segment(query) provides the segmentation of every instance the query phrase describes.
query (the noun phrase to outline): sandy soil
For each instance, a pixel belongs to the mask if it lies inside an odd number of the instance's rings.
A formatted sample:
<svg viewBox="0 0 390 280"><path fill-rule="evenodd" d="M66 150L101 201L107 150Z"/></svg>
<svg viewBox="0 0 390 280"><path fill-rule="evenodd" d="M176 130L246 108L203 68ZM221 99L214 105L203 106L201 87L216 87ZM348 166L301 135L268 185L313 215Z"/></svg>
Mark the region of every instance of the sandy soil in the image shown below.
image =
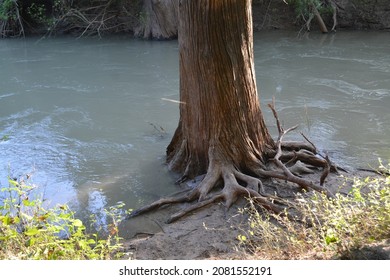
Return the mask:
<svg viewBox="0 0 390 280"><path fill-rule="evenodd" d="M140 230L135 236L126 242L125 251L128 252L128 256L137 259L148 259L152 260L157 259L179 259L183 260L194 259L221 258L230 258L229 255L235 253L235 245L236 238L240 232L240 225L244 225L245 218L241 215L238 215L237 205L228 210L220 203L195 212L169 225L164 222L170 213L174 213L175 206L146 215L149 222L144 223L145 231ZM126 227L131 227L134 222L137 223L137 219L144 221L145 217L140 216L126 222Z"/></svg>
<svg viewBox="0 0 390 280"><path fill-rule="evenodd" d="M119 231L126 240L125 245L126 258L130 258L151 260L162 259L167 260L178 259L182 260L199 259L239 259L243 252L237 249L238 243L237 237L246 227L246 223L247 217L239 213L239 209L245 206L246 200L241 198L237 203L228 210L220 203L198 210L172 224L166 224L165 221L175 210L188 206L188 204L183 204L166 207L157 211L124 221L120 227ZM300 189L288 183L278 181L268 182L268 190L274 192L276 189L280 195L284 197L291 197ZM326 183L327 187L333 191L337 191L346 192L351 184L343 185L344 179L334 173L328 177ZM347 174L342 174L351 177L361 177L372 176L374 173L362 172L351 172ZM313 181L318 181L320 176L318 174L310 175Z"/></svg>

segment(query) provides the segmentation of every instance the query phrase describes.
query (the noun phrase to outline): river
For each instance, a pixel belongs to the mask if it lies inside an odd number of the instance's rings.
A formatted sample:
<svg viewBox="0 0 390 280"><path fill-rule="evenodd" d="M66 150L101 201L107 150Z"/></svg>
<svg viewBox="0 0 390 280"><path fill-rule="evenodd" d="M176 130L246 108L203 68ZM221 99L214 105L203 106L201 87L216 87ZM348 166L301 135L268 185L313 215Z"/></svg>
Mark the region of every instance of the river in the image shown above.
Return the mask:
<svg viewBox="0 0 390 280"><path fill-rule="evenodd" d="M36 192L50 204L67 203L86 219L91 213L104 225L105 215L103 209L122 201L129 208L138 208L146 203L179 190L174 184L175 178L167 171L164 162L165 150L177 125L179 114L177 101L179 97L178 48L176 41L161 42L137 40L118 36L100 39L96 38L77 39L69 37L48 39L32 38L12 40L0 40L0 182L2 187L7 185L7 177L17 178L26 174L32 175L29 183L37 186ZM385 161L390 159L390 32L340 32L326 35L315 33L299 36L295 33L276 31L256 33L254 43L257 80L262 108L271 131L275 133L274 120L266 105L275 97L277 109L285 127L299 124L299 130L289 138L300 138L299 131L303 131L322 152L327 152L336 163L347 168L378 166L378 156Z"/></svg>

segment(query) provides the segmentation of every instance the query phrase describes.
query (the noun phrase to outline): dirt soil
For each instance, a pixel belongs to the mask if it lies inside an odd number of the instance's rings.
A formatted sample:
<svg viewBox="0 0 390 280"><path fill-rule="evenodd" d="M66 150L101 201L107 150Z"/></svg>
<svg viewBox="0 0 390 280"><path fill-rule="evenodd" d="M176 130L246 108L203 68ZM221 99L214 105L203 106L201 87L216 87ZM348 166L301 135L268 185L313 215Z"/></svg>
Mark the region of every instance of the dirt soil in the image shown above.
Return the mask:
<svg viewBox="0 0 390 280"><path fill-rule="evenodd" d="M126 240L125 245L126 258L142 260L154 260L161 259L165 260L220 259L239 259L243 257L244 252L238 248L238 241L237 236L245 230L248 217L239 213L240 208L244 208L247 200L241 199L228 210L220 203L199 210L171 224L166 224L165 220L178 209L188 206L188 203L163 208L153 212L124 221L120 227L119 231ZM288 183L272 181L267 184L271 192L277 190L280 196L287 198L292 197L299 189L295 186ZM336 174L331 174L326 181L326 186L334 192L338 191L345 192L350 188L350 184L342 186L345 180ZM360 172L340 173L351 178L373 176L372 172ZM318 183L320 174L313 174L311 179Z"/></svg>
<svg viewBox="0 0 390 280"><path fill-rule="evenodd" d="M159 259L168 260L176 259L185 260L199 259L220 258L225 259L232 258L236 251L235 249L237 237L240 232L240 225L243 225L245 218L238 214L238 208L237 204L227 211L221 203L204 208L189 215L172 224L167 224L164 222L170 213L174 213L177 207L170 207L147 215L148 222L143 225L147 230L142 230L125 243L125 251L128 257L140 260L155 260ZM145 215L126 221L126 227L131 227L134 222L138 219L145 220ZM179 207L185 207L184 204Z"/></svg>

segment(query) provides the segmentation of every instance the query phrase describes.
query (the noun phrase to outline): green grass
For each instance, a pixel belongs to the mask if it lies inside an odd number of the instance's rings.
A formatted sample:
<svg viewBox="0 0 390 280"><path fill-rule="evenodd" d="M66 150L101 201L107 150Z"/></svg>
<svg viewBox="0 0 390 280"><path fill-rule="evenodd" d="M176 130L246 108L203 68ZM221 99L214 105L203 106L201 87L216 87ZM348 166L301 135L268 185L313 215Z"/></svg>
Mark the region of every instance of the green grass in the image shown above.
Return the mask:
<svg viewBox="0 0 390 280"><path fill-rule="evenodd" d="M101 239L97 233L90 234L86 233L86 227L81 220L75 217L75 212L71 211L67 205L58 205L47 210L43 205L42 199L32 198L32 193L33 187L25 184L22 179L18 181L9 179L9 185L0 189L0 259L17 259L22 260L26 259L39 260L83 260L96 259L100 260L117 259L121 257L121 239L118 235L118 230L117 226L120 218L117 214L118 207L123 207L123 204L116 207L111 207L107 212L111 220L107 237Z"/></svg>
<svg viewBox="0 0 390 280"><path fill-rule="evenodd" d="M330 199L318 193L304 194L298 195L293 203L295 210L301 218L297 222L280 215L274 215L263 211L259 211L257 206L250 201L249 206L241 210L248 215L248 230L238 236L239 242L248 254L248 258L275 259L330 259L347 257L354 250L368 244L390 238L390 165L386 167L382 163L379 169L384 175L364 178L345 178L345 184L352 181L352 187L347 195L338 193L335 199Z"/></svg>

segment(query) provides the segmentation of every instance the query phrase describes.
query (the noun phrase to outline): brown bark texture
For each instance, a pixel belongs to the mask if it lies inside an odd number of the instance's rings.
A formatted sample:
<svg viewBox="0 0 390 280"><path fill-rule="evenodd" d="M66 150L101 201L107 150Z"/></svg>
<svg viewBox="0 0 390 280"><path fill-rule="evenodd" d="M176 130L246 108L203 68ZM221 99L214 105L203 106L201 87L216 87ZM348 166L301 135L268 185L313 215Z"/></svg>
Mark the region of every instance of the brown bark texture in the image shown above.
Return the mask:
<svg viewBox="0 0 390 280"><path fill-rule="evenodd" d="M251 0L199 0L197 1L181 1L180 12L179 44L180 66L180 119L178 128L167 150L167 158L170 169L184 174L184 179L193 177L200 174L206 173L209 166L214 160L230 164L239 170L244 170L249 172L264 162L264 155L266 151L274 148L274 143L265 125L261 111L257 92L254 65L253 50Z"/></svg>
<svg viewBox="0 0 390 280"><path fill-rule="evenodd" d="M142 37L146 39L172 39L177 37L178 30L178 10L179 0L144 0L143 9L139 26L135 29L134 34L138 37Z"/></svg>

